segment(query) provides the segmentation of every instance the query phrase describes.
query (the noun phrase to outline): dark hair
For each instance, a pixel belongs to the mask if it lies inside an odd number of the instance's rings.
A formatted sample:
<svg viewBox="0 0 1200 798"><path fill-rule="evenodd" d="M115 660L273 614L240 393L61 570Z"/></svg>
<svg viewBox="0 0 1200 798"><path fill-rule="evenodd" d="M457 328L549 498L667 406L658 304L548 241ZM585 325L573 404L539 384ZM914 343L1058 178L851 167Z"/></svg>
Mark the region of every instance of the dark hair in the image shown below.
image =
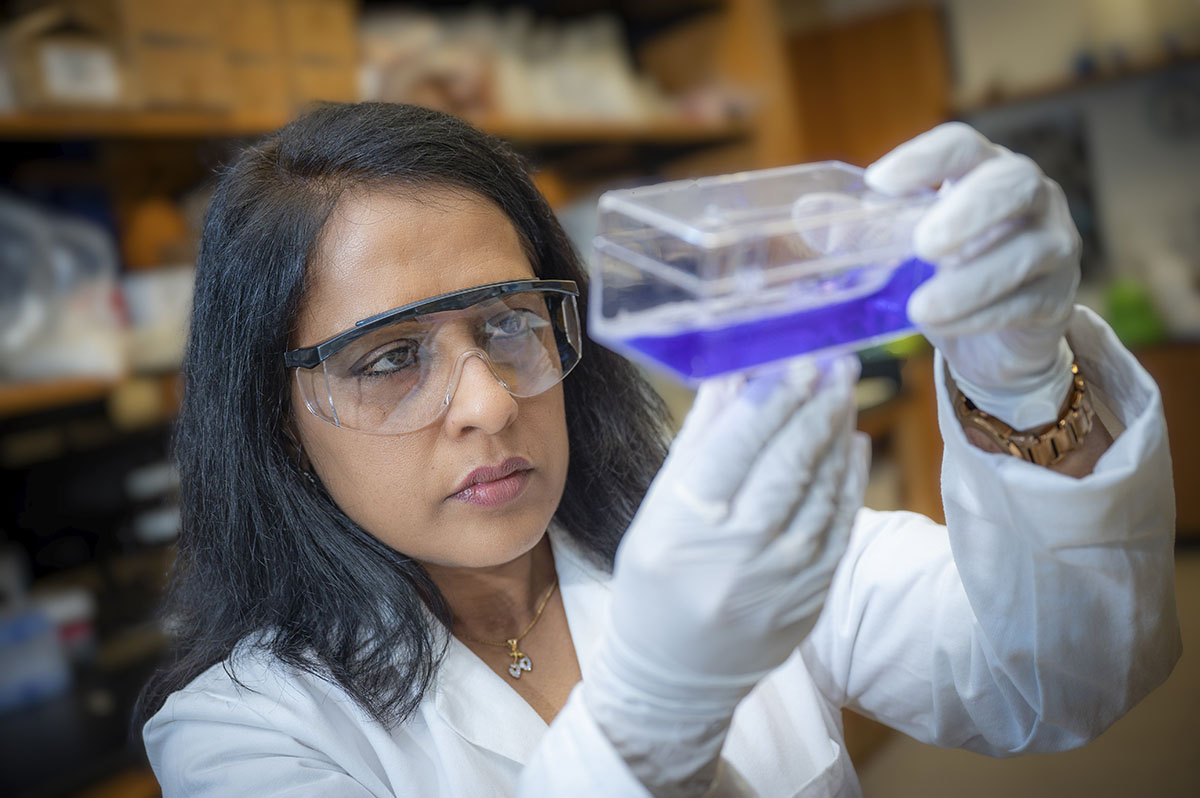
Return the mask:
<svg viewBox="0 0 1200 798"><path fill-rule="evenodd" d="M397 725L414 711L431 682L443 652L436 624L450 624L446 602L422 567L357 526L301 468L288 439L289 383L283 360L316 241L342 193L367 185L414 192L437 187L463 188L496 203L517 229L537 277L578 281L586 309L585 277L579 259L553 213L530 179L525 164L506 144L451 116L411 106L368 103L321 105L243 152L222 175L205 220L197 268L193 311L183 370L185 388L173 444L181 481L182 528L165 612L174 652L144 688L133 720L138 729L172 693L230 654L240 641L251 639L285 664L333 680L382 724ZM618 543L665 455L666 407L630 364L603 348L592 346L563 385L571 456L565 489L555 518L578 543L610 570Z"/></svg>

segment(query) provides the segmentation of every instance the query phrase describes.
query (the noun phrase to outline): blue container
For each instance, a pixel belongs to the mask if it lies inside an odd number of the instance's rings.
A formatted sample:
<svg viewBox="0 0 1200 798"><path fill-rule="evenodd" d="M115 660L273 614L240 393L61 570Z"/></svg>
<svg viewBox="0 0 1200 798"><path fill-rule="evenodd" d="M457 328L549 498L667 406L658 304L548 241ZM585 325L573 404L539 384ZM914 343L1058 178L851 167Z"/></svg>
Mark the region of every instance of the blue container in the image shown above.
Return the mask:
<svg viewBox="0 0 1200 798"><path fill-rule="evenodd" d="M15 710L41 701L66 690L70 682L70 671L55 626L41 611L34 609L21 609L0 614L0 713Z"/></svg>
<svg viewBox="0 0 1200 798"><path fill-rule="evenodd" d="M861 169L837 162L824 162L609 192L601 197L591 279L589 330L593 338L624 355L690 383L721 374L759 367L801 355L868 348L912 331L906 312L907 299L935 269L912 255L912 230L936 197L931 193L901 198L884 197L864 187Z"/></svg>

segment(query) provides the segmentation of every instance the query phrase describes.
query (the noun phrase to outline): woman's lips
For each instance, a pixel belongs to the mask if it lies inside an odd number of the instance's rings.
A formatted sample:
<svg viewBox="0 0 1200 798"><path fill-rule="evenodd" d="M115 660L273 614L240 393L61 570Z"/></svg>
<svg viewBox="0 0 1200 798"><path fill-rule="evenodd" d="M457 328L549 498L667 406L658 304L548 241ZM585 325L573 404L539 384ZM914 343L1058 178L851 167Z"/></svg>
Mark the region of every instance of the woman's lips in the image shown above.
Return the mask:
<svg viewBox="0 0 1200 798"><path fill-rule="evenodd" d="M527 470L519 470L499 479L476 483L452 495L451 499L486 507L497 507L507 503L519 496L529 482L531 472Z"/></svg>
<svg viewBox="0 0 1200 798"><path fill-rule="evenodd" d="M531 465L521 457L511 457L495 467L484 467L473 470L460 484L457 491L448 498L483 506L493 507L502 505L516 498L523 490L530 478Z"/></svg>

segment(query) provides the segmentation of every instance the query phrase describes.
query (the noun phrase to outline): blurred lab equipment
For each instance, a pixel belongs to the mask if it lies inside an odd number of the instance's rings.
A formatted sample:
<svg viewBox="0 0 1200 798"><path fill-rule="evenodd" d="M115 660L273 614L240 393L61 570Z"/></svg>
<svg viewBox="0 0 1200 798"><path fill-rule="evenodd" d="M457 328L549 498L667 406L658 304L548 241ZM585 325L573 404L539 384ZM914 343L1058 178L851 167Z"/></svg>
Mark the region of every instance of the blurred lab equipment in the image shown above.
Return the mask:
<svg viewBox="0 0 1200 798"><path fill-rule="evenodd" d="M131 369L140 373L165 371L177 368L181 362L185 343L187 322L190 312L195 269L190 265L162 266L162 267L125 275L121 281L122 296L129 322L126 341L126 351Z"/></svg>
<svg viewBox="0 0 1200 798"><path fill-rule="evenodd" d="M53 291L50 269L44 267L49 260L49 231L41 214L29 205L0 193L0 365L5 362L48 325L50 313L49 308Z"/></svg>
<svg viewBox="0 0 1200 798"><path fill-rule="evenodd" d="M7 545L0 549L0 715L22 709L62 693L71 684L68 651L80 652L89 639L90 620L94 610L90 595L80 590L59 591L40 600L31 600L29 594L29 565L26 554L19 547Z"/></svg>
<svg viewBox="0 0 1200 798"><path fill-rule="evenodd" d="M459 13L435 13L405 9L369 9L359 26L363 52L363 86L366 99L414 103L477 119L641 122L672 114L706 118L721 114L727 105L736 110L745 105L726 88L716 111L713 99L693 95L673 101L651 79L637 71L618 18L606 13L573 20L538 19L529 8L515 7L502 12L481 8Z"/></svg>
<svg viewBox="0 0 1200 798"><path fill-rule="evenodd" d="M0 245L0 335L0 379L35 380L69 376L117 378L125 371L121 317L117 305L117 257L110 236L96 224L82 219L49 213L18 199L0 196L0 229L4 243Z"/></svg>
<svg viewBox="0 0 1200 798"><path fill-rule="evenodd" d="M63 692L70 685L70 673L65 653L59 641L55 625L43 610L37 607L23 606L0 613L0 713L17 710Z"/></svg>
<svg viewBox="0 0 1200 798"><path fill-rule="evenodd" d="M133 88L128 69L128 60L115 29L116 15L101 3L59 2L41 5L20 16L0 32L0 63L12 77L12 95L10 104L26 109L96 109L129 107L133 100Z"/></svg>
<svg viewBox="0 0 1200 798"><path fill-rule="evenodd" d="M1195 254L1189 256L1182 250L1165 247L1160 250L1148 252L1144 258L1142 271L1157 310L1161 315L1171 337L1177 340L1200 341L1200 262Z"/></svg>

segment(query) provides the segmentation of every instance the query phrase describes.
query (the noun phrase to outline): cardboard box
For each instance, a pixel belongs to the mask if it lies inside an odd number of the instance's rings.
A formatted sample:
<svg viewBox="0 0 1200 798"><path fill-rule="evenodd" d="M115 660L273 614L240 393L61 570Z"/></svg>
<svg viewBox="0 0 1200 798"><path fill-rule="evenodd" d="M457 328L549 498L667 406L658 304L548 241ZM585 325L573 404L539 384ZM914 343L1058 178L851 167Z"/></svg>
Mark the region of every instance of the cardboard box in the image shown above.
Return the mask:
<svg viewBox="0 0 1200 798"><path fill-rule="evenodd" d="M81 6L65 2L40 8L19 18L4 31L2 52L12 79L11 87L14 103L18 108L34 110L73 109L118 109L131 107L134 103L133 82L125 53L120 44L119 28L114 17L105 14L101 8Z"/></svg>
<svg viewBox="0 0 1200 798"><path fill-rule="evenodd" d="M231 108L236 111L271 118L280 118L290 115L293 109L292 88L282 58L274 61L248 60L231 54L228 67L231 86Z"/></svg>
<svg viewBox="0 0 1200 798"><path fill-rule="evenodd" d="M283 10L286 0L226 0L222 9L223 17L222 27L226 47L229 53L258 60L278 59L284 57L283 30L284 15Z"/></svg>
<svg viewBox="0 0 1200 798"><path fill-rule="evenodd" d="M186 0L116 0L121 14L125 30L130 37L157 44L190 43L213 44L216 37L219 22L213 11L214 4L210 2L203 3Z"/></svg>
<svg viewBox="0 0 1200 798"><path fill-rule="evenodd" d="M234 110L272 117L290 115L293 106L286 54L283 39L283 11L279 0L227 0L223 10L224 17L223 30L231 90L231 103Z"/></svg>
<svg viewBox="0 0 1200 798"><path fill-rule="evenodd" d="M284 40L292 57L306 60L332 62L358 62L355 4L349 0L282 0Z"/></svg>
<svg viewBox="0 0 1200 798"><path fill-rule="evenodd" d="M39 11L35 20L15 25L7 47L21 107L122 107L230 111L278 119L316 100L351 101L358 99L357 3L352 0L61 0ZM88 19L88 25L62 23L78 17Z"/></svg>
<svg viewBox="0 0 1200 798"><path fill-rule="evenodd" d="M320 101L352 102L358 100L357 72L355 67L346 65L302 62L293 62L291 66L291 95L297 109L301 109L307 104Z"/></svg>
<svg viewBox="0 0 1200 798"><path fill-rule="evenodd" d="M148 108L224 109L231 104L230 78L221 29L220 3L179 0L108 0L115 2L121 22L123 39L139 83L141 104Z"/></svg>
<svg viewBox="0 0 1200 798"><path fill-rule="evenodd" d="M219 50L206 47L162 46L144 46L136 49L134 56L137 65L141 104L147 108L205 109L218 110L229 108L231 98L228 70L223 53Z"/></svg>
<svg viewBox="0 0 1200 798"><path fill-rule="evenodd" d="M359 54L356 26L356 4L350 0L281 0L283 40L286 54L293 102L298 108L318 100L339 101L353 101L359 99L358 82Z"/></svg>

